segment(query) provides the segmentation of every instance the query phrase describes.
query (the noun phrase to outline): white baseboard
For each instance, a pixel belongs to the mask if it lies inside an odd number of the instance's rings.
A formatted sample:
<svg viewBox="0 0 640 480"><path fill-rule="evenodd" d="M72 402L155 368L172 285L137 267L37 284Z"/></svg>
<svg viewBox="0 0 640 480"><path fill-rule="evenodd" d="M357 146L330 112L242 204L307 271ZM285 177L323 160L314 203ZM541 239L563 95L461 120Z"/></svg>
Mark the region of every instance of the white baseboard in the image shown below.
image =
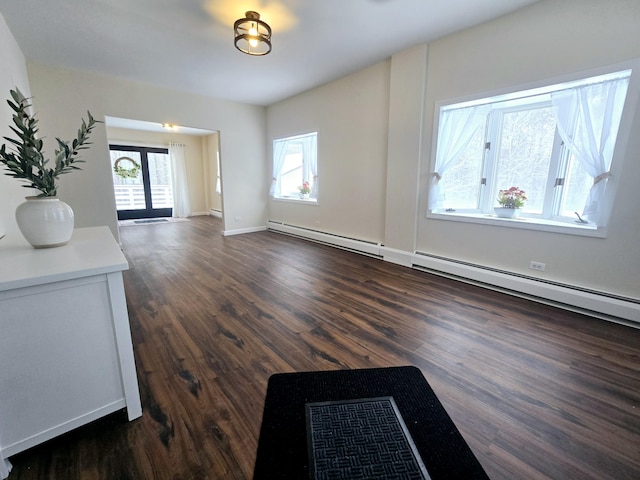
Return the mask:
<svg viewBox="0 0 640 480"><path fill-rule="evenodd" d="M413 266L436 274L441 274L453 278L529 299L612 321L640 328L640 300L544 280L477 265L460 262L450 259L423 254L417 252L413 257Z"/></svg>
<svg viewBox="0 0 640 480"><path fill-rule="evenodd" d="M222 219L222 212L218 210L215 210L211 209L208 214L209 215L218 218Z"/></svg>
<svg viewBox="0 0 640 480"><path fill-rule="evenodd" d="M381 257L380 244L343 236L336 235L314 230L276 222L268 221L267 228L274 231L300 237L339 248L348 250L377 257Z"/></svg>
<svg viewBox="0 0 640 480"><path fill-rule="evenodd" d="M383 246L380 249L384 261L407 267L413 267L413 254L409 252L390 248Z"/></svg>
<svg viewBox="0 0 640 480"><path fill-rule="evenodd" d="M540 279L510 272L462 262L417 252L410 252L394 249L377 244L277 222L269 221L266 226L269 230L294 236L375 257L394 264L421 270L517 296L618 323L640 328L640 300Z"/></svg>
<svg viewBox="0 0 640 480"><path fill-rule="evenodd" d="M230 230L226 230L222 232L223 237L224 236L230 236L242 234L259 232L267 230L267 228L265 227L253 227L249 228Z"/></svg>

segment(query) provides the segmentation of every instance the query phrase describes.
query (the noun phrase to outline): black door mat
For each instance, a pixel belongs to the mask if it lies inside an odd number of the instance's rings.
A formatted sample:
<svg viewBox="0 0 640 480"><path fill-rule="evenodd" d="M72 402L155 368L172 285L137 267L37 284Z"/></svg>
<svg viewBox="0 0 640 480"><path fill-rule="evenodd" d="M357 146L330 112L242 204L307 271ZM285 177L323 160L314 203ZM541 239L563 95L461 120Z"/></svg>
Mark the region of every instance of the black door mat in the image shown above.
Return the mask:
<svg viewBox="0 0 640 480"><path fill-rule="evenodd" d="M307 439L306 404L386 397L392 397L422 460L432 480L488 480L487 475L424 377L419 369L412 366L274 374L270 377L267 388L253 480L303 480L311 478Z"/></svg>
<svg viewBox="0 0 640 480"><path fill-rule="evenodd" d="M134 220L134 223L139 224L157 223L168 222L168 219L164 218L157 218L155 219L144 219Z"/></svg>
<svg viewBox="0 0 640 480"><path fill-rule="evenodd" d="M387 480L392 478L398 480L431 480L392 397L381 397L366 399L311 403L306 404L307 429L311 480Z"/></svg>

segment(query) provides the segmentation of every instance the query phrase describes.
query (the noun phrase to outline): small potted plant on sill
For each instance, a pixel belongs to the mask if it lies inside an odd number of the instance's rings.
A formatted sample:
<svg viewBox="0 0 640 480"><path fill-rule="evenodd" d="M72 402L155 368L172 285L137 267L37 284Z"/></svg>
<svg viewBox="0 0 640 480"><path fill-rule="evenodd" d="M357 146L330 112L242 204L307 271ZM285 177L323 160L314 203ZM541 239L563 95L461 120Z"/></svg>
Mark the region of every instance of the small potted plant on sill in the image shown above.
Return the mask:
<svg viewBox="0 0 640 480"><path fill-rule="evenodd" d="M495 207L494 210L497 216L503 218L515 218L519 216L520 210L524 205L527 198L525 193L526 192L517 187L513 186L508 189L502 190L499 191L497 200L501 207Z"/></svg>
<svg viewBox="0 0 640 480"><path fill-rule="evenodd" d="M311 191L309 181L304 181L306 182L303 182L302 186L298 187L300 194L300 198L304 199L308 199Z"/></svg>
<svg viewBox="0 0 640 480"><path fill-rule="evenodd" d="M71 237L74 226L74 217L72 209L68 205L57 198L57 183L59 176L81 168L74 164L83 162L79 157L79 151L88 148L90 134L97 122L88 111L88 121L83 120L76 138L69 143L56 137L58 147L55 151L53 166L49 167L42 150L43 142L38 136L37 119L27 111L32 105L18 89L9 91L13 101L6 100L13 112L13 124L10 128L18 138L3 137L8 143L0 146L0 162L7 168L5 174L27 183L23 187L40 190L40 195L26 197L26 202L19 205L16 210L16 219L19 229L30 244L36 248L56 247L66 244ZM14 151L8 150L7 145Z"/></svg>

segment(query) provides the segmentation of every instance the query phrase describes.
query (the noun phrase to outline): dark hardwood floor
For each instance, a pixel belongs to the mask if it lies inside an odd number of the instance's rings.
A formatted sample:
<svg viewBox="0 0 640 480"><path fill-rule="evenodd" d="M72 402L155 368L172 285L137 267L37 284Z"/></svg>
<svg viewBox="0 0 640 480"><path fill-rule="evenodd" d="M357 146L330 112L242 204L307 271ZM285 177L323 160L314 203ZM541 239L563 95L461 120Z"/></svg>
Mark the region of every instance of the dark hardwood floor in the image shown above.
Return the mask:
<svg viewBox="0 0 640 480"><path fill-rule="evenodd" d="M122 411L12 458L11 479L251 479L267 382L271 374L281 372L410 365L420 368L491 479L640 479L640 331L449 280L360 255L269 232L222 237L220 220L199 216L188 222L121 227L121 239L131 268L124 275L144 416L130 423Z"/></svg>

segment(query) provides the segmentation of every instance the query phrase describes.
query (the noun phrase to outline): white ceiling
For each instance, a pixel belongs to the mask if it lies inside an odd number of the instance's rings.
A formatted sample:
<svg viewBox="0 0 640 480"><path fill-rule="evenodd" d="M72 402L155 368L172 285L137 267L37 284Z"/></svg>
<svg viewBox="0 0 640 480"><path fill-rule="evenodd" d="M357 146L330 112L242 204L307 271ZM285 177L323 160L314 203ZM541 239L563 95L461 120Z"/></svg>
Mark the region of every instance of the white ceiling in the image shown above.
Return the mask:
<svg viewBox="0 0 640 480"><path fill-rule="evenodd" d="M533 3L538 0L0 0L0 10L27 60L45 64L92 71L199 94L259 105L268 105L378 62L404 49L495 18ZM273 29L273 51L265 57L251 57L236 50L233 44L233 22L248 10L256 10Z"/></svg>

